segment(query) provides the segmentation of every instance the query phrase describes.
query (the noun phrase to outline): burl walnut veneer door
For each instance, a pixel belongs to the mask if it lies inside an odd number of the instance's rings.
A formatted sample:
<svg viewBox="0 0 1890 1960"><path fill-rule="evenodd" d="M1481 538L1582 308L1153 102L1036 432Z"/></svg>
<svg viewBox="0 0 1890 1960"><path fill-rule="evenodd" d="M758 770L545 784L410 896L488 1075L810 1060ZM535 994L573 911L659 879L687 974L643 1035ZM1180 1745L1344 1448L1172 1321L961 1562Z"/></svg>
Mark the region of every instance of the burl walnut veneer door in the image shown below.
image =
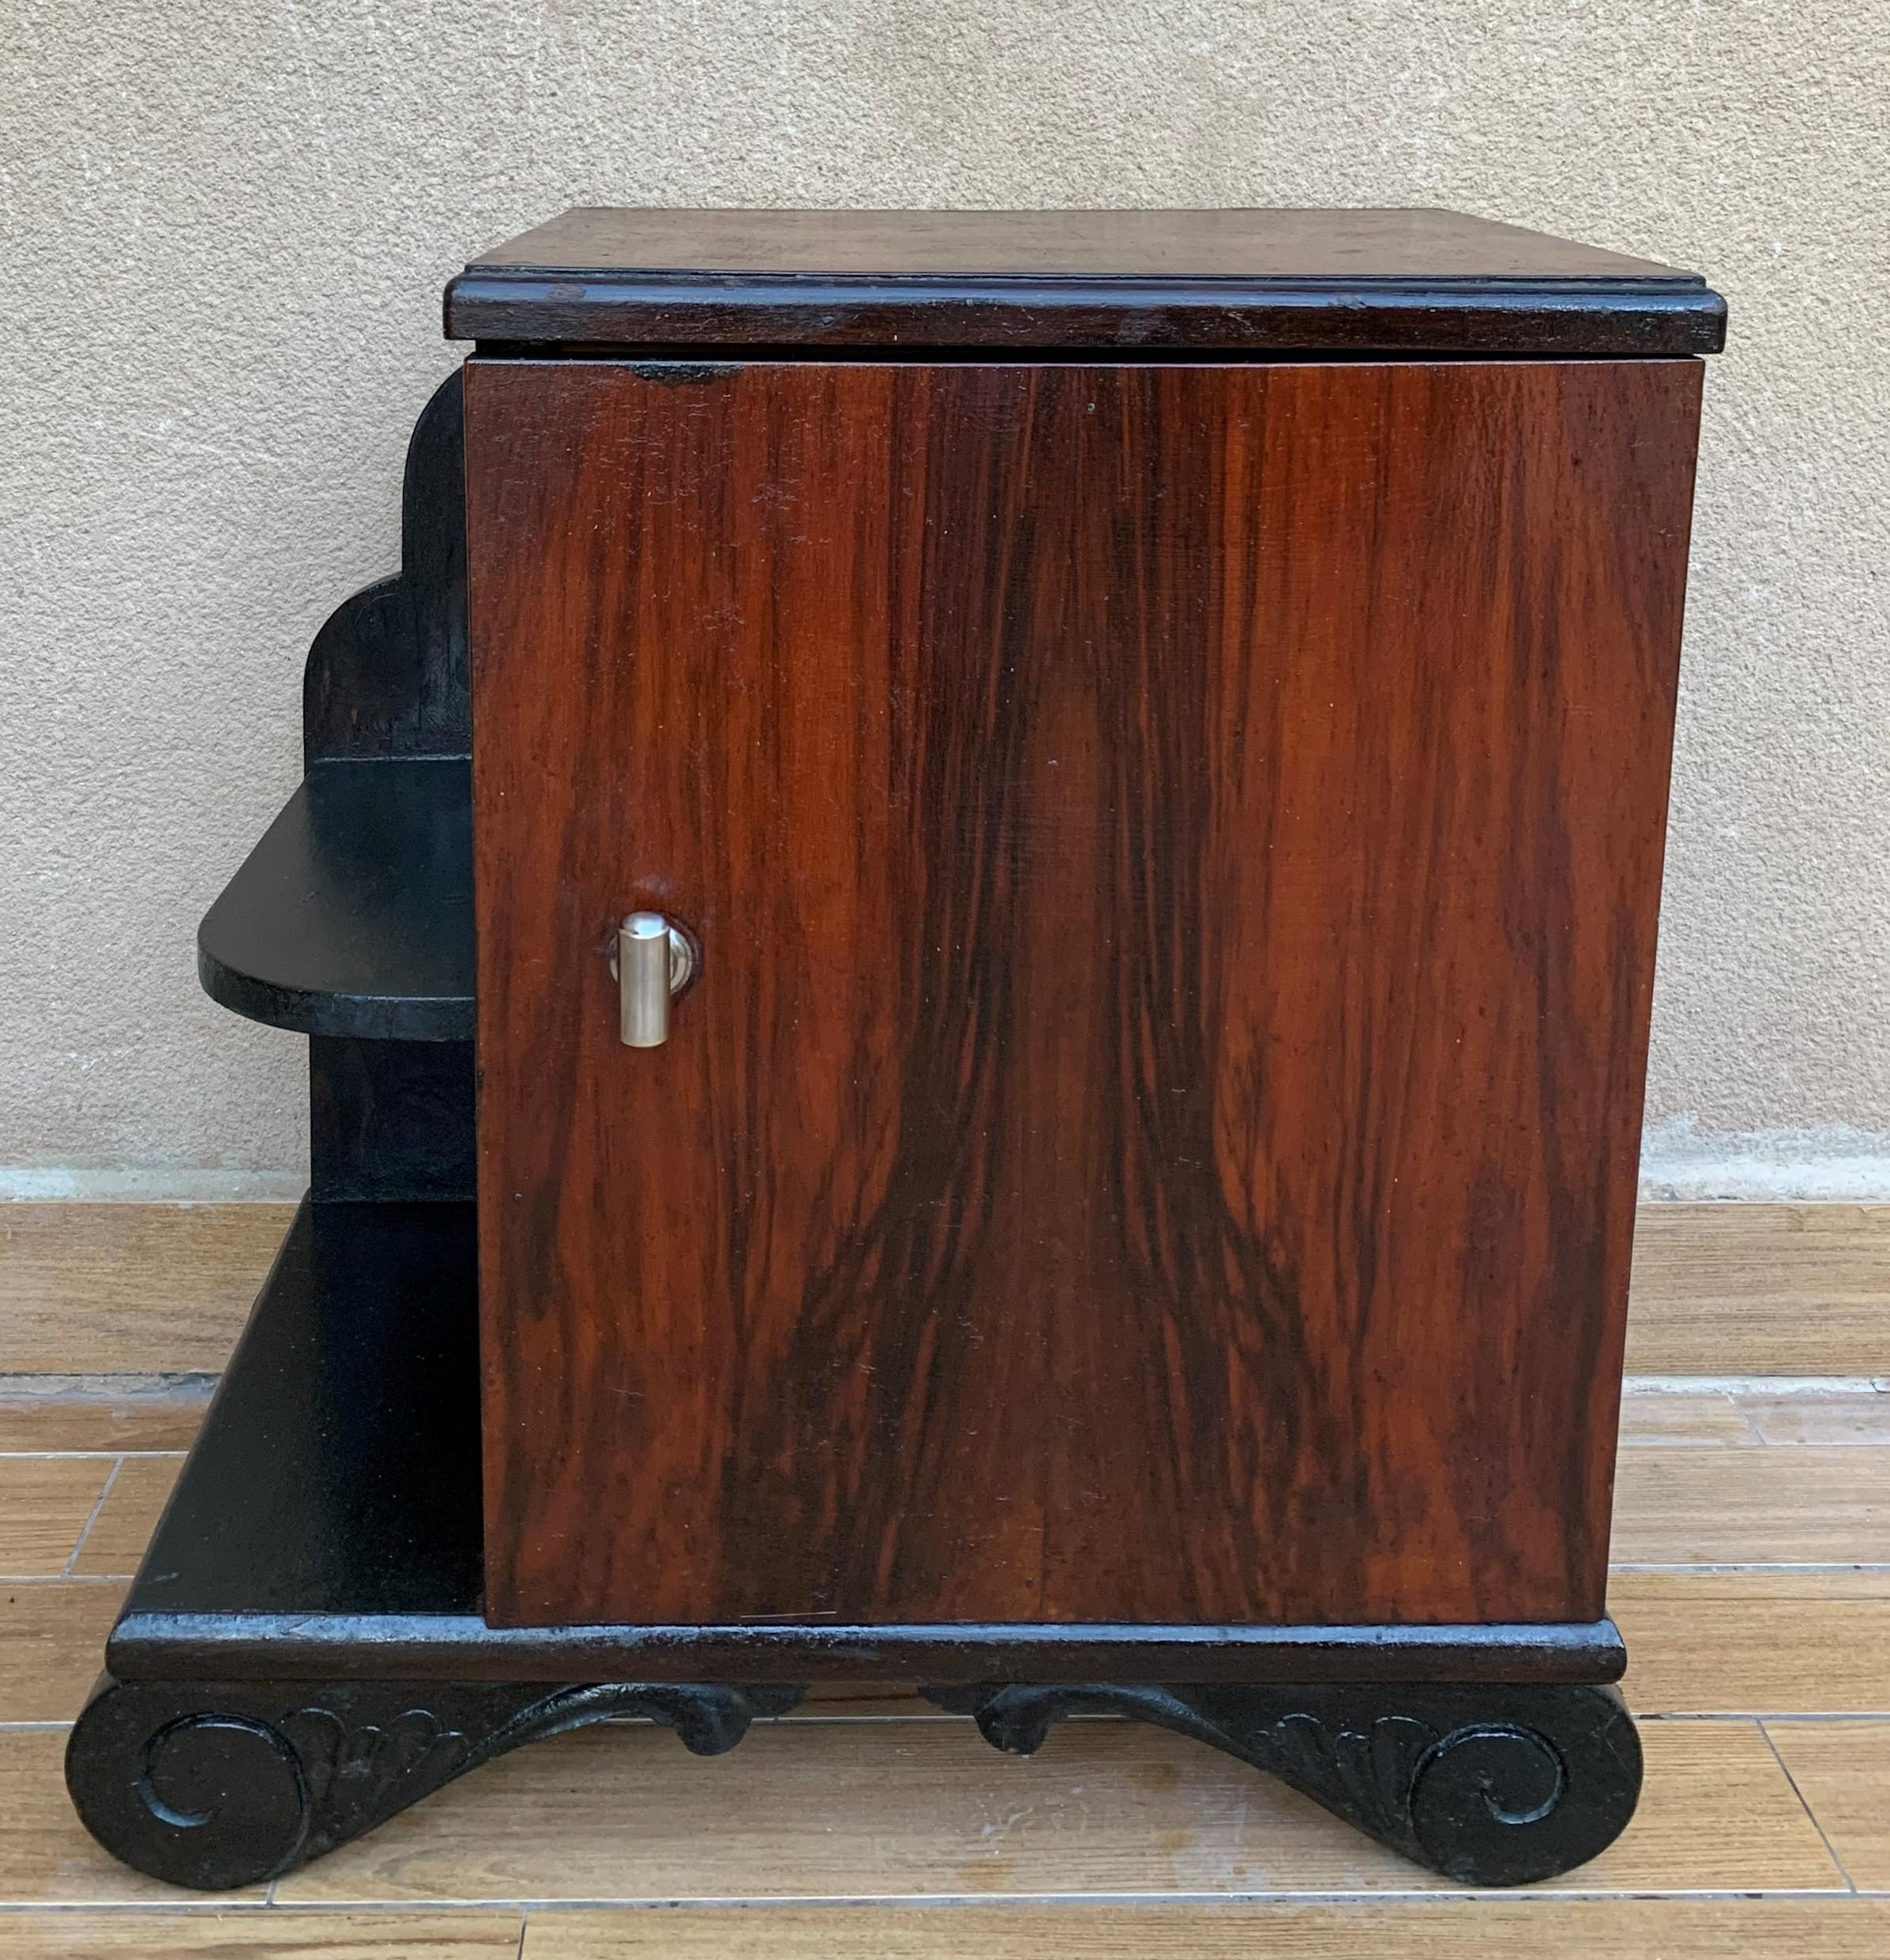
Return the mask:
<svg viewBox="0 0 1890 1960"><path fill-rule="evenodd" d="M488 1614L497 1623L1586 1621L1600 1614L1699 380L1691 362L1099 366L805 361L720 366L474 360L466 387L474 678ZM622 1046L607 950L635 909L674 916L700 939L701 969L661 1048Z"/></svg>

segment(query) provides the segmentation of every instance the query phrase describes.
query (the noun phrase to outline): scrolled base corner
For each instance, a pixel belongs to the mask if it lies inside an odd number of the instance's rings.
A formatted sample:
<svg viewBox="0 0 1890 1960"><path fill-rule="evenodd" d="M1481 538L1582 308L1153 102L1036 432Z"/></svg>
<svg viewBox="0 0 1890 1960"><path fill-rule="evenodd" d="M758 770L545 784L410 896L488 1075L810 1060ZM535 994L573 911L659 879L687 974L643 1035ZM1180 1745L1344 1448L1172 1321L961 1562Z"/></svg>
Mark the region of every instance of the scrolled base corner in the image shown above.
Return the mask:
<svg viewBox="0 0 1890 1960"><path fill-rule="evenodd" d="M1618 1691L1608 1687L1095 1685L1003 1684L925 1690L937 1705L973 1716L986 1740L1006 1751L1033 1754L1057 1721L1074 1714L1113 1714L1153 1723L1212 1746L1279 1778L1407 1858L1467 1886L1509 1887L1557 1876L1594 1859L1626 1827L1638 1801L1642 1766L1638 1733Z"/></svg>
<svg viewBox="0 0 1890 1960"><path fill-rule="evenodd" d="M74 1727L66 1756L67 1785L81 1819L106 1851L135 1869L182 1887L218 1892L270 1881L369 1830L457 1778L515 1747L614 1716L641 1716L669 1726L693 1754L719 1755L738 1744L754 1717L785 1712L803 1691L795 1687L626 1683L568 1685L360 1682L237 1683L119 1682L103 1678Z"/></svg>

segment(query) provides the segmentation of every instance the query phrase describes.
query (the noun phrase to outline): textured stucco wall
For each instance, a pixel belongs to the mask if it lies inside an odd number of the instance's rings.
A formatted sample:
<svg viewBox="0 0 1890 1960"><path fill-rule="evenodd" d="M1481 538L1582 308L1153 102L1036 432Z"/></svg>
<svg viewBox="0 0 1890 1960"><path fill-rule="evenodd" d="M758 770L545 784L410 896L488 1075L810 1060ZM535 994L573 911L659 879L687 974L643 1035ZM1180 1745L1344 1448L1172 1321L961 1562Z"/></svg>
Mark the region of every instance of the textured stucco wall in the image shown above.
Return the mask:
<svg viewBox="0 0 1890 1960"><path fill-rule="evenodd" d="M1735 341L1710 378L1650 1107L1652 1176L1678 1191L1890 1191L1890 839L1886 299L1890 298L1890 2L1557 4L1464 0L1238 6L1163 0L1063 6L1021 0L767 5L445 0L412 9L333 0L235 7L197 0L14 0L0 56L0 184L6 269L0 527L0 1189L258 1190L292 1178L303 1150L300 1043L223 1014L196 991L191 939L197 915L297 777L297 677L308 637L339 598L392 562L400 457L411 418L456 356L438 336L438 289L464 257L573 202L936 205L1446 204L1703 269L1731 299Z"/></svg>

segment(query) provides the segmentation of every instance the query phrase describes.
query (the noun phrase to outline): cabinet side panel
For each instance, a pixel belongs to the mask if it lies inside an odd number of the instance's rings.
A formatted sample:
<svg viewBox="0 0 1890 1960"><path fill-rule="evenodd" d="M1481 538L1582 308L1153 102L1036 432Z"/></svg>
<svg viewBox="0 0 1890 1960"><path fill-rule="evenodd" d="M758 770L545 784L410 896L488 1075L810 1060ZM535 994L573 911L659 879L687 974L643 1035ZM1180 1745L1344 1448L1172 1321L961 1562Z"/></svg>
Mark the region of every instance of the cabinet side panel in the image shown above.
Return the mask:
<svg viewBox="0 0 1890 1960"><path fill-rule="evenodd" d="M1139 367L472 363L467 391L477 888L488 1612L497 1621L1429 1622L1589 1620L1600 1608L1699 379L1693 363ZM622 1048L605 951L617 919L637 906L671 912L701 936L703 969L660 1051Z"/></svg>

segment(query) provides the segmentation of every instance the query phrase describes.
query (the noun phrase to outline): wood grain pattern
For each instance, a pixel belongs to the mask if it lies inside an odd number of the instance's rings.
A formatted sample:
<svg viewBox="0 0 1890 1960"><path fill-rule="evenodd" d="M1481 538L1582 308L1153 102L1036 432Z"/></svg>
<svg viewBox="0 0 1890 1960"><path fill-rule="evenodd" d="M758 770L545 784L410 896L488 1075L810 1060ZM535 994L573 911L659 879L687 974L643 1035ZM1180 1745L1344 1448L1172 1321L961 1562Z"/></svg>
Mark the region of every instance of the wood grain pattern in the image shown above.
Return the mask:
<svg viewBox="0 0 1890 1960"><path fill-rule="evenodd" d="M1758 1713L1857 1714L1890 1712L1890 1571L1621 1571L1611 1578L1609 1603L1629 1645L1629 1667L1622 1691L1637 1715Z"/></svg>
<svg viewBox="0 0 1890 1960"><path fill-rule="evenodd" d="M930 1906L780 1906L768 1909L697 1908L653 1913L569 1911L532 1916L520 1960L626 1960L654 1954L669 1960L1460 1960L1467 1952L1554 1954L1557 1960L1877 1960L1890 1946L1890 1902L1846 1900L1554 1900L1482 1898L1333 1903L1137 1902L1125 1905L1039 1904Z"/></svg>
<svg viewBox="0 0 1890 1960"><path fill-rule="evenodd" d="M137 1571L183 1463L182 1457L155 1455L127 1458L121 1463L72 1565L73 1574L86 1577L129 1577Z"/></svg>
<svg viewBox="0 0 1890 1960"><path fill-rule="evenodd" d="M921 1726L971 1741L950 1719L928 1709L919 1721L870 1722L858 1749L783 1747L754 1787L738 1774L747 1757L704 1764L658 1734L595 1758L574 1747L558 1774L475 1803L476 1778L426 1807L441 1813L406 1849L438 1897L459 1877L543 1894L540 1874L576 1849L591 1896L622 1893L634 1875L673 1879L673 1894L774 1897L810 1872L844 1909L771 1904L765 1911L553 1913L534 1920L546 1960L596 1951L638 1952L647 1922L676 1928L663 1951L742 1951L738 1931L789 1955L827 1932L833 1952L950 1951L960 1920L975 1952L1217 1952L1234 1926L1287 1952L1431 1951L1445 1913L1474 1910L1482 1936L1510 1936L1509 1914L1535 1914L1517 1932L1554 1951L1875 1954L1884 1943L1877 1907L1856 1902L1614 1900L1577 1908L1547 1898L1293 1906L1149 1898L1092 1905L1081 1899L1207 1836L1177 1876L1197 1879L1222 1854L1218 1889L1303 1889L1334 1872L1325 1857L1347 1834L1281 1795L1283 1820L1234 1807L1244 1776L1208 1793L1172 1775L1205 1752L1095 1756L1077 1731L1061 1731L1035 1763L899 1739ZM1618 1574L1610 1598L1634 1644L1629 1692L1643 1714L1765 1710L1833 1714L1881 1706L1890 1669L1890 1574L1742 1572ZM1682 1893L1725 1883L1730 1861L1741 1861L1738 1890L1805 1882L1805 1827L1780 1770L1768 1785L1749 1721L1651 1725L1650 1793L1656 1832L1628 1863L1572 1879ZM6 1951L405 1953L436 1937L432 1915L324 1917L334 1945L323 1946L309 1915L200 1904L152 1887L163 1917L118 1908L106 1932L80 1915L9 1913L0 1928ZM58 1721L84 1695L116 1588L56 1580L0 1593L0 1721ZM121 1872L80 1836L56 1784L62 1731L51 1729L0 1747L0 1796L11 1823L0 1864L0 1900L108 1897ZM1825 1830L1869 1883L1890 1770L1884 1722L1768 1723ZM942 1912L885 1905L882 1896L914 1875L949 1889L953 1863L930 1864L941 1818L961 1864L979 1872ZM909 1715L911 1703L859 1691L811 1700L807 1714ZM515 1904L451 1916L453 1938L519 1925ZM877 1864L836 1858L833 1839L855 1830L877 1849ZM1001 1852L973 1864L979 1802ZM345 1895L378 1903L389 1894L357 1870ZM1696 1451L1718 1461L1793 1454L1749 1446ZM1065 1895L1052 1905L1019 1903L1017 1894L1047 1887ZM890 1802L866 1817L878 1778L890 1775ZM391 1858L380 1869L404 1889L407 1864ZM692 1830L705 1848L693 1867L685 1851ZM785 1726L800 1736L829 1725L798 1718ZM222 1931L243 1918L251 1946ZM57 1447L58 1412L42 1440ZM928 1808L926 1778L943 1788Z"/></svg>
<svg viewBox="0 0 1890 1960"><path fill-rule="evenodd" d="M1890 1807L1885 1804L1886 1769L1890 1766L1890 1722L1835 1724L1779 1721L1767 1723L1766 1730L1806 1804L1811 1808L1850 1881L1862 1890L1890 1890Z"/></svg>
<svg viewBox="0 0 1890 1960"><path fill-rule="evenodd" d="M110 1460L88 1458L0 1458L0 1574L15 1577L55 1577L66 1568L115 1468Z"/></svg>
<svg viewBox="0 0 1890 1960"><path fill-rule="evenodd" d="M116 1585L74 1579L0 1586L0 1723L70 1722L83 1704L100 1672L104 1644L122 1599L122 1589Z"/></svg>
<svg viewBox="0 0 1890 1960"><path fill-rule="evenodd" d="M1133 359L1169 348L1642 356L1708 353L1723 344L1726 306L1698 275L1454 212L1423 209L949 212L642 210L575 209L476 259L446 289L447 333L486 344L753 350L774 345L862 348L1122 348Z"/></svg>
<svg viewBox="0 0 1890 1960"><path fill-rule="evenodd" d="M1693 363L1086 367L475 363L468 376L490 1612L497 1621L757 1618L1313 1623L1586 1619L1599 1614L1699 375ZM705 969L663 1051L621 1048L603 946L636 906L671 911L701 935Z"/></svg>
<svg viewBox="0 0 1890 1960"><path fill-rule="evenodd" d="M1760 1441L1752 1424L1732 1396L1722 1394L1665 1391L1651 1393L1632 1388L1622 1398L1620 1413L1619 1443L1622 1448L1648 1445L1696 1444L1751 1445ZM1631 1292L1629 1315L1631 1322L1633 1311Z"/></svg>
<svg viewBox="0 0 1890 1960"><path fill-rule="evenodd" d="M1769 1445L1890 1445L1890 1393L1877 1392L1815 1393L1774 1395L1742 1394L1738 1399L1738 1413L1751 1424L1757 1439Z"/></svg>
<svg viewBox="0 0 1890 1960"><path fill-rule="evenodd" d="M218 1955L227 1960L516 1960L520 1951L523 1915L497 1909L456 1913L296 1913L254 1909L173 1910L167 1913L130 1912L15 1914L0 1926L5 1951L14 1960L165 1960L170 1956Z"/></svg>
<svg viewBox="0 0 1890 1960"><path fill-rule="evenodd" d="M1139 1723L1073 1722L1030 1759L999 1757L962 1724L802 1721L763 1724L724 1762L689 1759L667 1733L611 1725L520 1751L278 1883L284 1903L797 1900L1159 1894L1450 1893L1452 1883L1411 1864L1243 1765ZM1843 1882L1756 1722L1645 1724L1646 1779L1640 1809L1622 1836L1591 1864L1536 1889L1548 1891L1839 1890Z"/></svg>
<svg viewBox="0 0 1890 1960"><path fill-rule="evenodd" d="M1634 1257L1635 1310L1629 1316L1627 1364L1630 1371L1653 1374L1890 1375L1890 1315L1884 1309L1890 1281L1890 1205L1651 1202L1640 1207Z"/></svg>
<svg viewBox="0 0 1890 1960"><path fill-rule="evenodd" d="M1890 1563L1890 1446L1839 1445L1702 1450L1656 1446L1627 1450L1621 1454L1614 1503L1614 1559L1620 1565Z"/></svg>
<svg viewBox="0 0 1890 1960"><path fill-rule="evenodd" d="M51 1374L163 1373L221 1369L293 1216L293 1206L265 1203L194 1206L15 1202L0 1205L0 1372Z"/></svg>
<svg viewBox="0 0 1890 1960"><path fill-rule="evenodd" d="M199 1429L209 1401L208 1392L194 1386L133 1394L23 1394L0 1399L0 1453L85 1452L115 1457L127 1452L186 1450Z"/></svg>
<svg viewBox="0 0 1890 1960"><path fill-rule="evenodd" d="M856 275L882 278L1056 275L1108 280L1185 275L1229 280L1424 277L1663 278L1691 283L1697 275L1490 219L1437 209L1081 209L1078 210L644 209L596 206L574 208L473 259L476 268L582 274Z"/></svg>

